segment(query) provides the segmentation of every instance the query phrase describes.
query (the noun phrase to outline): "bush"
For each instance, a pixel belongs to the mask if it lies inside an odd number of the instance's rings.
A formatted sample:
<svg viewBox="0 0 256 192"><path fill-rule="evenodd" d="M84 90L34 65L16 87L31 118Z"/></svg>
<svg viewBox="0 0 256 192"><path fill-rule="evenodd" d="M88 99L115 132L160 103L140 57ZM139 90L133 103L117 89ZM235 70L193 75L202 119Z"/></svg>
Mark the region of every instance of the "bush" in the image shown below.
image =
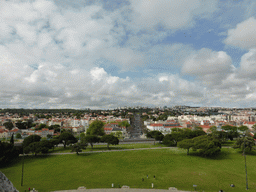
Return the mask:
<svg viewBox="0 0 256 192"><path fill-rule="evenodd" d="M16 136L17 140L18 139L22 138L21 134L19 133L17 133Z"/></svg>

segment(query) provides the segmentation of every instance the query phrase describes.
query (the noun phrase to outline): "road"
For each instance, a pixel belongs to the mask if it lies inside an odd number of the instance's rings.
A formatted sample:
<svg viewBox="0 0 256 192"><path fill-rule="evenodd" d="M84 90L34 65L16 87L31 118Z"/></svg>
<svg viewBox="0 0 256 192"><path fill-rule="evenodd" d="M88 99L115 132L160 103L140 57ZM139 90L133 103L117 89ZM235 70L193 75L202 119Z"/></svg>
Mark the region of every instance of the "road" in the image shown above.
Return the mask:
<svg viewBox="0 0 256 192"><path fill-rule="evenodd" d="M140 115L135 113L134 118L134 122L133 120L131 127L132 125L130 133L132 139L133 138L139 138L142 133L141 122Z"/></svg>

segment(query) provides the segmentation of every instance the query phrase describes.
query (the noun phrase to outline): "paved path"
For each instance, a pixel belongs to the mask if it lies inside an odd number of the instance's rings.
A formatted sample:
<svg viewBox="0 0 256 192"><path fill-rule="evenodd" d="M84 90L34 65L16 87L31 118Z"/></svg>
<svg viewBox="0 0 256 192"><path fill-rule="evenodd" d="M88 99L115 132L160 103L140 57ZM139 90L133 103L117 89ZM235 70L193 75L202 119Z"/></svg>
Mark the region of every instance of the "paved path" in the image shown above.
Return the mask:
<svg viewBox="0 0 256 192"><path fill-rule="evenodd" d="M144 150L159 149L167 148L171 149L169 148L177 148L175 147L157 147L153 148L143 148L127 149L117 149L113 150L97 151L93 151L83 152L79 152L79 154L88 153L94 153L109 152L124 151L129 151ZM44 155L65 155L70 154L74 154L77 152L68 152L64 153L49 153Z"/></svg>
<svg viewBox="0 0 256 192"><path fill-rule="evenodd" d="M54 192L190 192L188 191L181 191L174 188L175 189L168 189L170 190L164 189L146 189L132 188L126 189L128 188L113 188L105 189L107 188L103 188L101 189L85 189L71 190L55 191L51 191Z"/></svg>
<svg viewBox="0 0 256 192"><path fill-rule="evenodd" d="M79 154L94 153L110 152L125 151L129 151L144 150L165 149L174 149L178 147L156 147L154 148L143 148L127 149L116 149L112 150L98 151L91 151L83 152L79 152ZM37 156L44 155L63 155L76 154L76 152L66 152L64 153L53 153L41 154L37 154ZM232 147L225 146L223 147L221 148L230 148ZM34 155L32 154L26 154L26 156L29 155ZM19 155L22 156L22 154Z"/></svg>

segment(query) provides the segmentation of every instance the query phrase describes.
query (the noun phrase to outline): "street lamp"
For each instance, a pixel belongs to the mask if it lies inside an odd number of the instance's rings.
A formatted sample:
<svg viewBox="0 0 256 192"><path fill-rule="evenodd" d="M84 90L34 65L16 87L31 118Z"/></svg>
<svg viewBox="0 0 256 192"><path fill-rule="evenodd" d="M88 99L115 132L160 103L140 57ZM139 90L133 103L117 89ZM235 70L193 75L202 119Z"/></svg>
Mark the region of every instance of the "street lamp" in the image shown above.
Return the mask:
<svg viewBox="0 0 256 192"><path fill-rule="evenodd" d="M196 189L197 185L193 185L194 190L196 191Z"/></svg>
<svg viewBox="0 0 256 192"><path fill-rule="evenodd" d="M243 153L245 161L245 166L246 180L246 190L248 190L248 185L247 172L246 160L245 149L245 134L243 134L244 140L244 148Z"/></svg>
<svg viewBox="0 0 256 192"><path fill-rule="evenodd" d="M24 150L24 146L22 146L23 150L23 154L22 165L22 171L21 182L21 186L23 186L23 179L24 165L24 155L25 157Z"/></svg>

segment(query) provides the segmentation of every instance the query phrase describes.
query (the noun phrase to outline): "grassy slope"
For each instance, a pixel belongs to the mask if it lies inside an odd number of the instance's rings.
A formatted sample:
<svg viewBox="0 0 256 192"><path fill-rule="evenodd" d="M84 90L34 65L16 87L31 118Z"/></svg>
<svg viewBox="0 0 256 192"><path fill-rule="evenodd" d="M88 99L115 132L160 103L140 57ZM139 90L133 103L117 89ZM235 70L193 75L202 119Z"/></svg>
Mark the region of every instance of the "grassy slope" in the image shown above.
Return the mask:
<svg viewBox="0 0 256 192"><path fill-rule="evenodd" d="M240 153L236 153L234 149L222 149L223 152L221 156L215 159L207 159L196 156L186 156L186 151L179 149L158 149L160 150L126 151L107 153L83 154L78 156L74 154L61 156L35 157L26 157L25 161L24 182L24 186L20 188L21 174L21 161L18 161L10 167L0 169L13 183L18 190L23 191L29 187L34 187L40 191L76 189L80 186L85 186L88 188L110 188L112 183L123 185L127 185L133 188L150 188L153 181L155 188L163 188L174 187L185 190L192 190L192 184L198 184L198 190L217 192L220 188L227 192L228 191L241 192L245 191L245 181L244 158ZM256 156L249 156L248 154L247 159L249 188L255 190L256 184L256 169L255 164ZM229 188L230 183L235 183L235 188ZM156 180L153 179L153 175L156 175ZM149 179L145 178L148 173ZM141 181L144 177L144 182Z"/></svg>

